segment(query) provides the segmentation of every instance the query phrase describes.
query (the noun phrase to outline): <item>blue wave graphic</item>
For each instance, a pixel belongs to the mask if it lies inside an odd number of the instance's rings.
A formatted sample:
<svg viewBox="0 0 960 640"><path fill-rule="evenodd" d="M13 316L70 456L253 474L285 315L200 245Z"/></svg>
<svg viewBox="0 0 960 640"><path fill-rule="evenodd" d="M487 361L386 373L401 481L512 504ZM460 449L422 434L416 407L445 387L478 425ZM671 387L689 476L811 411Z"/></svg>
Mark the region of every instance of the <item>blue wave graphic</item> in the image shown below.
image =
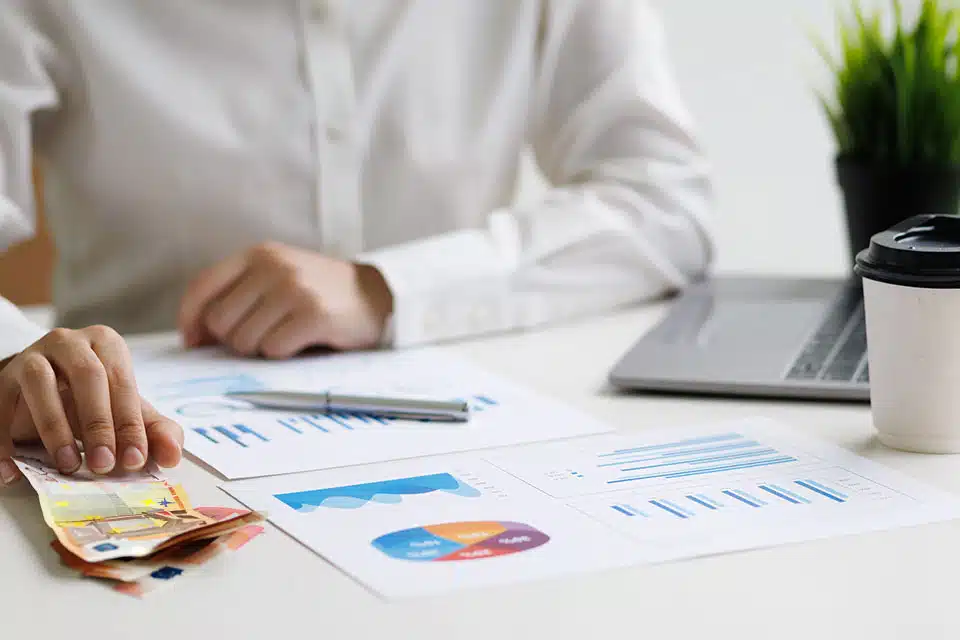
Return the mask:
<svg viewBox="0 0 960 640"><path fill-rule="evenodd" d="M481 496L480 491L465 483L448 473L442 473L347 486L280 494L273 496L289 507L301 513L310 513L319 508L356 509L371 503L396 504L401 502L403 496L420 495L439 491L470 498Z"/></svg>
<svg viewBox="0 0 960 640"><path fill-rule="evenodd" d="M232 392L247 392L264 390L266 386L257 378L244 372L238 374L187 379L161 385L157 390L156 396L163 399L186 398L223 395Z"/></svg>

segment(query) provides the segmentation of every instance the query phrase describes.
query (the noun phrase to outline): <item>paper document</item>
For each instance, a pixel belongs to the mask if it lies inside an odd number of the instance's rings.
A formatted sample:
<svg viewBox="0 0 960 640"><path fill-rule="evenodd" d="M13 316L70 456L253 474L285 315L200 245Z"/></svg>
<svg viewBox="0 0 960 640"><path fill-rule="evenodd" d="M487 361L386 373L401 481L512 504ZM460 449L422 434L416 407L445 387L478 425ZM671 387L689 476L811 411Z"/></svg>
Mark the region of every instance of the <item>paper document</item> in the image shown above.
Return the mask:
<svg viewBox="0 0 960 640"><path fill-rule="evenodd" d="M764 419L631 435L607 435L487 452L451 455L225 484L222 488L252 509L267 511L274 523L382 596L398 598L537 579L568 573L672 560L947 520L960 517L960 500L832 445L807 438Z"/></svg>
<svg viewBox="0 0 960 640"><path fill-rule="evenodd" d="M230 479L290 473L608 432L612 429L592 418L514 385L460 360L430 350L424 351L337 354L272 362L193 353L144 358L135 362L141 392L162 411L180 422L186 430L185 449ZM423 422L344 414L309 415L252 408L249 404L223 396L230 391L256 391L269 389L317 392L329 390L427 393L469 400L472 416L468 423Z"/></svg>

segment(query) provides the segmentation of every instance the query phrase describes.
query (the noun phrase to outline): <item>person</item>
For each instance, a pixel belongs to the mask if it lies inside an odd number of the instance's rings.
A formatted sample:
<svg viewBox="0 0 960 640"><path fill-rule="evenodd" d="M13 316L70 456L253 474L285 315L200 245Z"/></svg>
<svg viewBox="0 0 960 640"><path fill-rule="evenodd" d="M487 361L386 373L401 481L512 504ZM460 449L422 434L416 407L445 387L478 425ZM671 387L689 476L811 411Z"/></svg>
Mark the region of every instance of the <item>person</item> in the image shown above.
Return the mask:
<svg viewBox="0 0 960 640"><path fill-rule="evenodd" d="M79 438L91 469L140 468L150 456L169 466L179 462L183 438L179 425L156 412L139 394L123 334L178 329L186 347L215 343L250 357L287 358L318 345L340 350L405 347L540 326L663 296L706 274L714 258L709 172L693 123L670 71L662 25L644 0L287 0L197 3L186 0L0 0L0 238L5 248L36 231L30 167L35 158L42 168L47 220L57 249L53 291L57 328L48 334L30 324L9 304L1 306L0 374L0 477L8 484L18 475L9 458L16 440L39 438L65 473L80 465ZM548 185L543 194L524 202L516 199L518 169L531 159Z"/></svg>

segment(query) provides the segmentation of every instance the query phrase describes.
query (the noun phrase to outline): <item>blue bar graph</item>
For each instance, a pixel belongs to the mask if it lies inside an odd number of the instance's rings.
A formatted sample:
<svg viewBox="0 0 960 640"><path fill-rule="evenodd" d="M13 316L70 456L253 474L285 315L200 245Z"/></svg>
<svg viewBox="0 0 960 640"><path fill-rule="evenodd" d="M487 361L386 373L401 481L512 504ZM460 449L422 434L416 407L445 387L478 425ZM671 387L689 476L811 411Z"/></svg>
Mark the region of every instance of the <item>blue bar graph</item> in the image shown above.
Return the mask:
<svg viewBox="0 0 960 640"><path fill-rule="evenodd" d="M712 443L732 440L743 439L743 435L732 433L734 434L727 434L693 439L671 443L616 450L608 453L599 454L599 457L608 457L631 453L635 453L668 449L674 449L680 447Z"/></svg>
<svg viewBox="0 0 960 640"><path fill-rule="evenodd" d="M711 436L681 440L676 442L619 449L597 454L596 468L602 469L608 476L607 484L614 484L647 480L682 478L783 464L796 461L795 457L783 453L774 448L738 433L728 433Z"/></svg>
<svg viewBox="0 0 960 640"><path fill-rule="evenodd" d="M811 480L796 480L796 484L836 502L841 503L845 502L845 497L843 494L839 494Z"/></svg>
<svg viewBox="0 0 960 640"><path fill-rule="evenodd" d="M659 508L678 517L683 519L687 519L689 517L683 512L673 508L667 504L657 500L650 500L650 503Z"/></svg>
<svg viewBox="0 0 960 640"><path fill-rule="evenodd" d="M743 495L739 492L731 490L723 490L722 493L739 501L752 507L758 508L762 505L758 503Z"/></svg>
<svg viewBox="0 0 960 640"><path fill-rule="evenodd" d="M768 485L760 485L759 487L760 489L785 501L794 504L801 504L800 500L799 500L788 494L775 488Z"/></svg>
<svg viewBox="0 0 960 640"><path fill-rule="evenodd" d="M598 467L608 467L687 456L699 454L711 454L737 450L759 446L758 442L750 440L739 441L726 444L675 451L662 451L644 454L632 454L630 457L635 458L630 460L619 460L598 465ZM610 454L600 454L602 457ZM637 455L641 455L644 457L634 457Z"/></svg>
<svg viewBox="0 0 960 640"><path fill-rule="evenodd" d="M370 419L366 415L359 413L352 413L348 415L362 423L369 423Z"/></svg>
<svg viewBox="0 0 960 640"><path fill-rule="evenodd" d="M612 505L611 508L627 516L633 517L636 515L635 514L622 507L618 505Z"/></svg>
<svg viewBox="0 0 960 640"><path fill-rule="evenodd" d="M768 448L745 452L741 452L719 456L700 458L690 461L683 462L685 464L697 465L728 460L734 460L773 454L777 453L776 449ZM622 468L621 471L626 472L677 465L676 461L662 462L655 464L643 466ZM744 445L748 447L754 445ZM670 454L674 456L680 454ZM604 467L610 465L600 465Z"/></svg>
<svg viewBox="0 0 960 640"><path fill-rule="evenodd" d="M716 510L718 507L704 500L698 496L688 495L687 498L693 502L707 508L711 510Z"/></svg>
<svg viewBox="0 0 960 640"><path fill-rule="evenodd" d="M209 433L205 428L196 427L192 430L207 440L214 444L219 444L219 442L214 438Z"/></svg>
<svg viewBox="0 0 960 640"><path fill-rule="evenodd" d="M255 430L243 424L234 424L233 427L239 431L246 434L252 435L260 440L264 442L269 442L269 439L261 434Z"/></svg>
<svg viewBox="0 0 960 640"><path fill-rule="evenodd" d="M284 420L286 419L279 419L277 420L279 424L296 433L302 435L304 432L294 425L294 418Z"/></svg>
<svg viewBox="0 0 960 640"><path fill-rule="evenodd" d="M248 448L248 445L243 442L240 437L228 428L223 426L215 426L214 429L216 431L236 444L243 448Z"/></svg>
<svg viewBox="0 0 960 640"><path fill-rule="evenodd" d="M782 456L766 460L752 461L747 461L735 464L721 465L685 471L649 474L640 476L633 476L611 480L607 481L607 484L612 484L660 478L676 478L693 476L728 471L780 464L796 461L796 458L789 456Z"/></svg>

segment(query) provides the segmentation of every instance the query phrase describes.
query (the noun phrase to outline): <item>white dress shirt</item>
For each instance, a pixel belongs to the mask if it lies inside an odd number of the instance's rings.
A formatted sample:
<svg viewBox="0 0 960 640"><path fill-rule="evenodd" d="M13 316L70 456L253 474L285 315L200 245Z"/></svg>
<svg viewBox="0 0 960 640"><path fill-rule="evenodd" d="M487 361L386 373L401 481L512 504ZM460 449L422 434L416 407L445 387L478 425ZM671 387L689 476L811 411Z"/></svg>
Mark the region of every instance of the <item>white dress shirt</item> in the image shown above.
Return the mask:
<svg viewBox="0 0 960 640"><path fill-rule="evenodd" d="M32 149L45 170L46 213L58 253L53 290L58 324L72 328L103 322L125 333L172 329L184 287L201 269L267 239L379 266L396 297L390 342L398 347L541 325L655 297L684 286L709 268L714 253L708 168L669 69L661 26L645 1L633 0L0 0L0 239L3 247L30 236L36 228L31 183ZM519 162L528 149L551 186L543 198L521 206L514 201ZM0 305L2 322L21 322Z"/></svg>

